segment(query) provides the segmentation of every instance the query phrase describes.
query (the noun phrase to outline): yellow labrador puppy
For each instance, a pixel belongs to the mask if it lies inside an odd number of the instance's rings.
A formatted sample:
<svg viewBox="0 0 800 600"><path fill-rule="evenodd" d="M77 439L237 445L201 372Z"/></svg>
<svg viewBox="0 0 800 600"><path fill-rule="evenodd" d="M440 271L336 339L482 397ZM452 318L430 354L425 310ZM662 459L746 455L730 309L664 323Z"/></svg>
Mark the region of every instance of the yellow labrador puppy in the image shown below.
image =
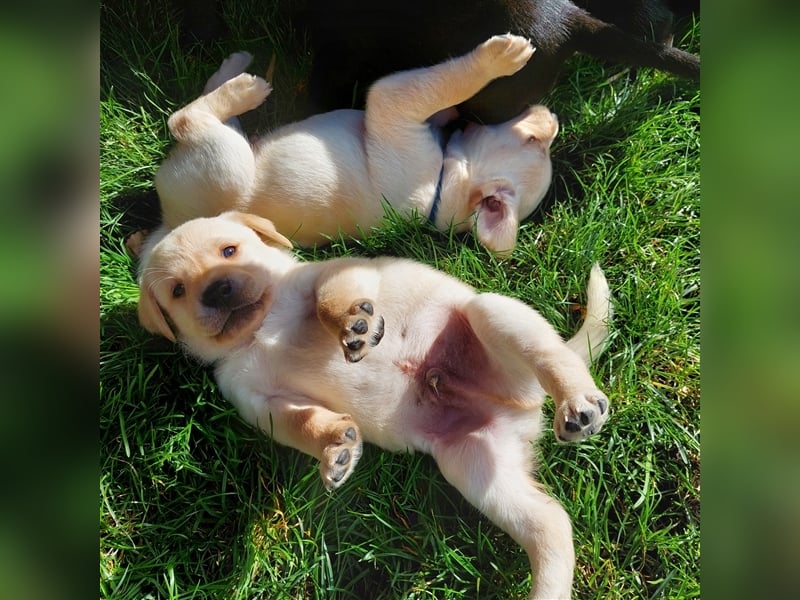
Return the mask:
<svg viewBox="0 0 800 600"><path fill-rule="evenodd" d="M397 73L377 81L369 92L366 111L340 110L315 116L279 129L251 144L236 126L234 117L260 105L272 89L266 80L243 72L253 57L243 52L230 56L208 82L204 95L171 115L167 124L177 144L155 175L166 230L192 218L214 216L229 209L249 212L271 219L279 231L301 245L325 243L341 232L354 237L380 223L385 214L382 198L403 214L426 215L438 229L447 230L452 224L458 232L474 228L481 243L498 253L512 250L515 244L520 220L528 216L542 200L551 180L550 146L558 130L557 118L543 106L535 106L509 122L493 126L472 125L454 134L444 146L443 133L428 120L441 121L452 107L473 96L493 79L514 74L526 64L534 50L524 37L505 35L493 37L468 54L432 67Z"/></svg>
<svg viewBox="0 0 800 600"><path fill-rule="evenodd" d="M177 342L202 362L213 363L219 388L247 421L283 443L319 459L322 481L328 489L339 487L354 470L365 440L393 452L422 451L434 456L445 478L482 512L514 538L528 553L534 575L531 598L569 598L574 564L570 519L559 503L545 493L533 478L533 442L541 434L541 407L547 394L555 401L554 435L561 441L580 440L600 430L609 413L609 402L590 376L587 363L603 349L610 312L609 290L601 269L596 264L589 277L586 319L577 334L566 343L539 313L517 300L492 293L479 293L450 276L416 262L393 258L347 258L316 262L298 262L286 249L292 246L266 219L233 211L216 217L191 220L162 237L151 237L144 248L140 270L139 319L145 328Z"/></svg>

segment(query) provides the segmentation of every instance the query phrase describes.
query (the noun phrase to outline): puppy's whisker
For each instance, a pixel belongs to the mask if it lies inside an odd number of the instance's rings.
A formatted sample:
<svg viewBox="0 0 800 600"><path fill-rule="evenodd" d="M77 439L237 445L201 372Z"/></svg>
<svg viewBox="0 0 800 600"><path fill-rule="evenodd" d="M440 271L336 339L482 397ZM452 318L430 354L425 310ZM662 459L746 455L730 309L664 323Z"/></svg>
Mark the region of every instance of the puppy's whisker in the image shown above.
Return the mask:
<svg viewBox="0 0 800 600"><path fill-rule="evenodd" d="M146 273L149 275L152 273L163 274L163 276L156 278L148 278L149 280L146 287L149 292L153 292L156 286L160 284L165 281L168 281L175 278L168 272L161 270L154 270Z"/></svg>

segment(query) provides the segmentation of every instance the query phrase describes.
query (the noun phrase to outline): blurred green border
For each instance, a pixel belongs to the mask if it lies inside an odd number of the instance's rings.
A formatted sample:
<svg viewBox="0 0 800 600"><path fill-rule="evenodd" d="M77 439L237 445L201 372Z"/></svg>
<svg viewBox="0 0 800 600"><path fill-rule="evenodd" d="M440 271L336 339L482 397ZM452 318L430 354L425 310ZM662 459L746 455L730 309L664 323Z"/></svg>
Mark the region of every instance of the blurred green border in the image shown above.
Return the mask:
<svg viewBox="0 0 800 600"><path fill-rule="evenodd" d="M797 32L800 9L795 2L703 2L702 149L702 347L703 351L702 384L702 559L703 596L710 598L775 598L796 596L797 562L800 552L800 464L798 453L800 414L800 323L795 303L800 299L800 171L797 112L800 107L800 43Z"/></svg>
<svg viewBox="0 0 800 600"><path fill-rule="evenodd" d="M796 595L795 574L800 548L800 467L797 432L800 419L800 322L795 303L800 297L800 200L797 111L800 106L798 19L800 8L792 2L703 2L703 137L702 141L703 251L703 596L707 598L776 598ZM87 597L83 591L96 589L94 566L76 580L77 546L86 547L86 560L96 564L95 491L96 456L92 454L97 387L90 382L97 348L77 356L69 344L52 346L50 304L25 308L25 320L15 319L13 304L3 323L4 379L3 418L18 433L0 445L7 475L0 528L0 585L9 598ZM0 29L21 41L16 49L4 44L4 55L23 69L45 64L43 75L68 86L42 92L51 102L32 102L29 89L5 84L2 150L19 164L1 181L4 230L2 256L27 260L19 276L38 294L72 294L71 278L55 278L67 287L54 288L51 274L63 247L53 243L72 213L92 215L97 203L90 187L74 189L73 199L36 197L42 146L34 143L46 123L82 123L86 106L96 118L97 6L38 2L24 5L32 17L21 22L15 13L0 17ZM53 142L75 149L90 174L96 169L97 155L81 136L88 130L94 136L97 124L88 119L85 127L54 127ZM74 242L92 240L95 223L78 221L67 226ZM96 321L96 304L76 302L74 317ZM25 125L15 107L38 107L40 119ZM96 263L85 264L84 252L66 258L92 276ZM7 276L1 281L5 289L16 283ZM74 491L86 482L86 494ZM77 360L85 371L71 368ZM60 218L52 219L54 205Z"/></svg>
<svg viewBox="0 0 800 600"><path fill-rule="evenodd" d="M3 473L3 491L0 495L0 587L3 597L20 599L87 598L97 593L95 569L97 546L96 514L97 452L99 258L98 173L99 10L96 4L33 1L3 6L0 15L0 61L3 83L0 93L0 352L0 467Z"/></svg>

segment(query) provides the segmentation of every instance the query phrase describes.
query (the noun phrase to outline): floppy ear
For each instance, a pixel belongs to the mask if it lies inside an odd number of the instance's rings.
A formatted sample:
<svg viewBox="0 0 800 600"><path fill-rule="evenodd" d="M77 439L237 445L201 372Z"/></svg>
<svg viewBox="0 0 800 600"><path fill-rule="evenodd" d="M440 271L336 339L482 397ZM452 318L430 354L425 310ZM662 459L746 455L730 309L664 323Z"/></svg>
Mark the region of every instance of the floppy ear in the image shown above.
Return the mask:
<svg viewBox="0 0 800 600"><path fill-rule="evenodd" d="M515 247L519 226L519 221L515 207L510 205L502 192L498 192L489 200L490 204L481 207L476 218L476 234L480 242L490 250L501 256L510 254Z"/></svg>
<svg viewBox="0 0 800 600"><path fill-rule="evenodd" d="M138 315L140 324L150 332L162 335L171 341L176 343L176 337L167 322L162 311L153 294L144 284L140 288L140 296L138 306Z"/></svg>
<svg viewBox="0 0 800 600"><path fill-rule="evenodd" d="M512 125L512 129L523 141L530 142L540 142L545 148L549 148L559 129L559 124L556 116L552 113L544 105L534 105L514 120Z"/></svg>
<svg viewBox="0 0 800 600"><path fill-rule="evenodd" d="M267 219L253 214L234 211L232 211L225 214L233 219L250 228L257 233L264 243L268 245L281 246L291 249L293 245L291 241L277 231L273 223Z"/></svg>

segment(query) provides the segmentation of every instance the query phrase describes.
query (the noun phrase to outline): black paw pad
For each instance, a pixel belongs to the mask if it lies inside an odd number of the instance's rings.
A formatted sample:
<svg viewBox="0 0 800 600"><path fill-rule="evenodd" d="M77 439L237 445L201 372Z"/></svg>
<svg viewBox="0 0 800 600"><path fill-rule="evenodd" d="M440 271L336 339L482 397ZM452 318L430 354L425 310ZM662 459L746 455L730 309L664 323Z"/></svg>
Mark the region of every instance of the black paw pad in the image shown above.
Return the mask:
<svg viewBox="0 0 800 600"><path fill-rule="evenodd" d="M383 317L379 315L375 316L375 310L372 302L365 300L360 300L353 303L349 311L351 317L347 317L343 325L341 341L343 345L346 360L353 363L358 362L364 358L371 347L377 346L383 338L385 330L385 323Z"/></svg>
<svg viewBox="0 0 800 600"><path fill-rule="evenodd" d="M365 319L358 319L352 326L351 328L354 333L361 335L367 333L368 329L368 325Z"/></svg>
<svg viewBox="0 0 800 600"><path fill-rule="evenodd" d="M335 462L340 465L347 464L350 460L350 451L344 448L337 458Z"/></svg>
<svg viewBox="0 0 800 600"><path fill-rule="evenodd" d="M562 442L578 441L586 438L598 432L606 421L609 411L609 400L599 392L593 391L577 395L567 400L557 409L554 421L554 432L558 440Z"/></svg>
<svg viewBox="0 0 800 600"><path fill-rule="evenodd" d="M371 303L366 301L359 303L357 307L366 313L371 316L374 314L374 309Z"/></svg>
<svg viewBox="0 0 800 600"><path fill-rule="evenodd" d="M364 341L360 339L359 339L348 342L346 345L349 350L355 351L361 349L364 345Z"/></svg>

